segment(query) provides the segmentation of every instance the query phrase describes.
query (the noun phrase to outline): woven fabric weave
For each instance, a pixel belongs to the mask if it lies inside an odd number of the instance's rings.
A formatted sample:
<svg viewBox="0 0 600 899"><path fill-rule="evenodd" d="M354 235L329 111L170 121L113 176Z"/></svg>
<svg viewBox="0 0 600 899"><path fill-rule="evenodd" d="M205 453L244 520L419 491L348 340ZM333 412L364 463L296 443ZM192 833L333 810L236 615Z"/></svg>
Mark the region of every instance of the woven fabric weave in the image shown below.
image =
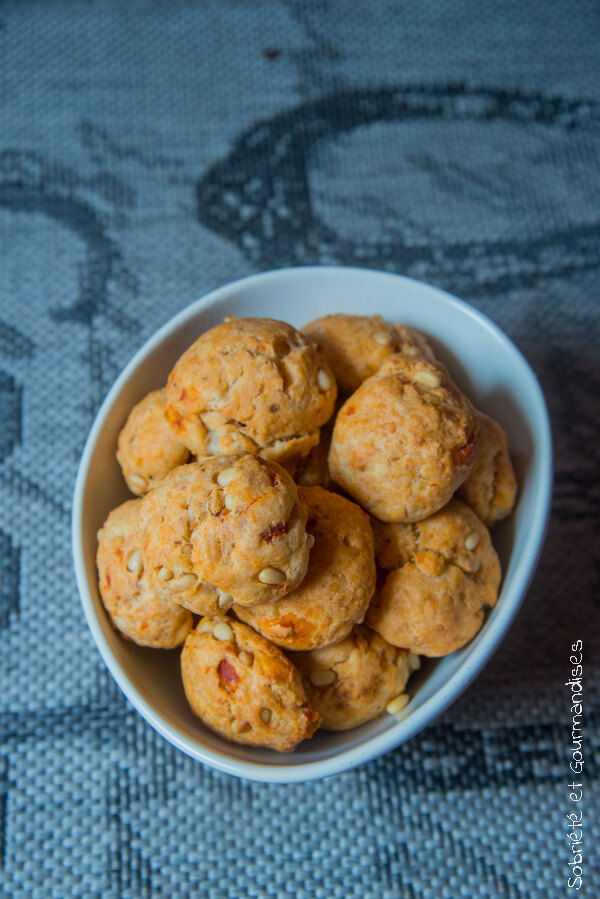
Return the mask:
<svg viewBox="0 0 600 899"><path fill-rule="evenodd" d="M129 0L7 2L0 9L0 816L0 895L8 897L131 899L149 897L351 899L498 897L509 899L571 895L568 834L571 723L569 645L582 638L584 647L584 872L582 896L600 895L597 849L599 720L598 507L600 176L600 31L595 3L540 2L351 2ZM325 781L274 787L236 780L183 757L145 724L116 689L86 629L72 573L69 511L78 461L94 415L116 375L144 341L173 314L210 289L254 271L308 262L353 264L400 272L453 291L487 314L515 341L536 370L548 400L555 438L557 484L546 550L523 610L496 656L462 698L435 725L383 758Z"/></svg>

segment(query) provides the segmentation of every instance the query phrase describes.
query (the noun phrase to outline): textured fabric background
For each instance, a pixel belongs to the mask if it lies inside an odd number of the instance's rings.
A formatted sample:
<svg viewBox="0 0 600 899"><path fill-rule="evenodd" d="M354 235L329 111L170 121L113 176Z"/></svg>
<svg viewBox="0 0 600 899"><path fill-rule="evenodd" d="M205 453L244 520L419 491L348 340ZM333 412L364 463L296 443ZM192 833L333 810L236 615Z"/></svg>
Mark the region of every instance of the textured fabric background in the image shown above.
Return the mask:
<svg viewBox="0 0 600 899"><path fill-rule="evenodd" d="M0 895L9 897L139 899L146 897L296 897L352 899L566 896L569 873L567 833L570 721L569 646L584 639L584 896L600 896L598 845L598 543L600 152L600 34L598 5L592 2L497 2L478 0L361 3L288 0L203 2L5 2L0 7L0 603ZM351 263L398 271L452 290L492 317L521 348L538 374L548 399L556 443L556 490L546 552L524 608L503 646L474 685L434 726L383 759L326 781L287 787L241 782L206 769L173 750L138 717L114 686L86 629L72 574L69 527L71 497L79 457L91 422L110 384L137 348L175 312L213 287L260 269L314 262Z"/></svg>

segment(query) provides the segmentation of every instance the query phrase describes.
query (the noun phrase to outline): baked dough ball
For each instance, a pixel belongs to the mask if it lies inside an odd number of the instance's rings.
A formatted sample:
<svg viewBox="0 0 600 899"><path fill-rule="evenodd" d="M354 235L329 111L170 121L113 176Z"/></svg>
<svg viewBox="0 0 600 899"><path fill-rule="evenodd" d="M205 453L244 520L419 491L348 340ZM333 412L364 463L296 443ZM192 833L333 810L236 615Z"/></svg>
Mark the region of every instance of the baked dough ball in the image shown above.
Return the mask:
<svg viewBox="0 0 600 899"><path fill-rule="evenodd" d="M247 745L263 746L284 752L292 751L300 741L312 736L320 722L320 717L312 708L307 700L298 671L279 649L246 625L223 616L202 619L186 640L181 656L181 669L185 693L192 710L210 728L230 740Z"/></svg>
<svg viewBox="0 0 600 899"><path fill-rule="evenodd" d="M275 643L286 648L303 650L329 645L340 641L348 634L355 623L362 621L375 587L375 568L373 536L368 517L359 507L347 499L318 487L298 488L299 495L309 508L307 529L314 537L307 573L299 587L282 599L248 608L233 607L239 617Z"/></svg>
<svg viewBox="0 0 600 899"><path fill-rule="evenodd" d="M135 495L142 496L157 484L173 469L185 463L189 456L189 451L175 435L165 416L167 401L166 387L151 392L134 406L118 438L117 459L128 487Z"/></svg>
<svg viewBox="0 0 600 899"><path fill-rule="evenodd" d="M377 372L387 357L397 353L423 357L432 361L435 357L425 337L416 330L399 323L389 324L379 315L367 316L335 314L322 317L304 326L300 331L313 342L329 363L334 374L340 394L352 394L363 381Z"/></svg>
<svg viewBox="0 0 600 899"><path fill-rule="evenodd" d="M223 608L229 608L232 599L221 599L222 590L195 571L192 561L192 513L188 511L190 492L198 479L196 473L197 463L191 463L173 470L161 483L143 498L140 514L142 535L142 549L146 562L147 578L157 594L183 606L196 614L205 615L217 614Z"/></svg>
<svg viewBox="0 0 600 899"><path fill-rule="evenodd" d="M141 536L139 526L140 499L125 502L111 512L98 534L97 564L99 575L99 587L103 602L113 624L123 635L139 645L157 648L173 648L182 644L193 625L193 615L181 606L158 596L148 583L141 546Z"/></svg>
<svg viewBox="0 0 600 899"><path fill-rule="evenodd" d="M467 476L474 463L478 425L475 412L469 401L452 382L444 366L415 356L396 355L389 357L377 374L365 381L340 409L335 422L329 456L329 467L333 479L367 510L383 521L416 521L426 517L444 506Z"/></svg>
<svg viewBox="0 0 600 899"><path fill-rule="evenodd" d="M380 715L392 701L403 693L410 671L407 651L393 646L369 628L358 626L344 640L330 647L294 654L293 660L301 674L307 695L313 707L322 717L322 728L326 730L339 731L356 727Z"/></svg>
<svg viewBox="0 0 600 899"><path fill-rule="evenodd" d="M391 569L380 591L376 593L366 615L367 624L394 645L410 649L413 653L434 657L446 655L468 643L482 627L485 607L492 607L496 604L501 573L499 561L486 527L466 504L454 499L444 508L425 520L411 524L375 524L377 561L383 567Z"/></svg>
<svg viewBox="0 0 600 899"><path fill-rule="evenodd" d="M515 505L517 490L516 479L508 451L508 439L506 433L498 423L478 410L477 415L480 424L477 453L472 471L459 489L458 496L468 504L488 527L510 515Z"/></svg>
<svg viewBox="0 0 600 899"><path fill-rule="evenodd" d="M196 455L230 453L242 450L259 454L265 458L281 461L306 455L319 440L319 429L332 415L337 391L334 377L326 361L292 325L269 319L231 319L202 335L178 360L168 380L169 420L177 435Z"/></svg>
<svg viewBox="0 0 600 899"><path fill-rule="evenodd" d="M177 468L143 499L144 555L147 561L151 581L157 591L202 614L214 614L219 608L226 609L235 601L242 605L268 602L285 595L299 585L305 575L313 539L306 531L307 507L299 500L296 486L281 466L251 454L239 453L228 456L212 457Z"/></svg>

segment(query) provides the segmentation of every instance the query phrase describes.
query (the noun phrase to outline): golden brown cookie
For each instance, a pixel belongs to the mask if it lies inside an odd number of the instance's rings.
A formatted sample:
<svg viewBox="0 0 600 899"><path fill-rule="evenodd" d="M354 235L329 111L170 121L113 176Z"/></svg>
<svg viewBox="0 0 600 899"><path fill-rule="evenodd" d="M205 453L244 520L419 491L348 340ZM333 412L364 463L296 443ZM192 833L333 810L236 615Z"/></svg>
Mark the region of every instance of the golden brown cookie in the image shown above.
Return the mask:
<svg viewBox="0 0 600 899"><path fill-rule="evenodd" d="M322 729L340 732L358 726L380 715L395 698L402 695L410 673L407 651L393 646L373 631L364 626L358 626L342 641L333 646L306 652L294 653L291 657L301 674L306 693L312 706L322 717Z"/></svg>
<svg viewBox="0 0 600 899"><path fill-rule="evenodd" d="M269 319L230 319L201 336L178 360L168 380L168 418L177 435L196 455L229 453L242 450L280 461L297 458L307 454L319 440L319 429L332 415L337 391L334 377L326 361L292 325Z"/></svg>
<svg viewBox="0 0 600 899"><path fill-rule="evenodd" d="M375 569L373 536L368 517L357 505L342 497L318 487L298 487L299 495L309 508L307 529L314 537L307 573L299 587L282 599L248 608L232 607L239 617L275 643L286 648L302 650L330 645L343 639L355 623L362 621L375 587Z"/></svg>
<svg viewBox="0 0 600 899"><path fill-rule="evenodd" d="M264 746L283 752L292 751L300 741L312 736L321 720L307 700L298 671L278 648L246 625L223 616L202 619L186 640L181 656L181 668L185 693L193 712L210 728L230 740L247 745Z"/></svg>
<svg viewBox="0 0 600 899"><path fill-rule="evenodd" d="M246 605L271 601L285 595L300 584L306 572L313 538L306 532L306 509L289 474L279 465L252 454L239 453L228 456L211 457L176 469L143 499L144 554L149 568L149 578L157 591L202 614L212 614L235 603Z"/></svg>
<svg viewBox="0 0 600 899"><path fill-rule="evenodd" d="M482 521L489 527L510 515L516 502L517 486L515 475L508 451L508 439L506 433L498 423L478 410L477 414L480 424L477 454L472 471L460 487L458 494L477 514Z"/></svg>
<svg viewBox="0 0 600 899"><path fill-rule="evenodd" d="M223 608L230 608L231 597L221 598L224 591L194 570L192 559L192 514L188 511L190 486L198 463L191 463L173 470L161 483L143 498L140 514L142 537L142 549L145 560L148 580L158 595L177 603L197 614L206 615L216 614Z"/></svg>
<svg viewBox="0 0 600 899"><path fill-rule="evenodd" d="M468 400L452 382L444 366L416 356L394 355L386 360L377 374L365 381L340 409L335 422L329 456L329 468L333 479L369 512L384 521L416 521L426 517L445 505L474 465L478 425L474 409Z"/></svg>
<svg viewBox="0 0 600 899"><path fill-rule="evenodd" d="M166 387L149 393L132 409L118 439L117 459L128 487L135 495L142 496L157 484L174 468L185 463L189 456L189 451L175 435L165 416L167 401Z"/></svg>
<svg viewBox="0 0 600 899"><path fill-rule="evenodd" d="M148 583L141 546L141 536L139 528L139 512L141 501L137 499L125 502L111 512L98 534L97 564L101 597L113 624L123 635L141 646L170 649L182 645L193 624L193 617L189 611L176 604L157 595Z"/></svg>
<svg viewBox="0 0 600 899"><path fill-rule="evenodd" d="M486 527L466 504L454 498L446 507L425 520L410 524L375 524L378 563L390 571L381 590L377 591L367 612L366 622L389 642L418 654L435 657L448 654L468 643L480 629L484 619L484 607L494 607L497 600L501 574L499 561Z"/></svg>
<svg viewBox="0 0 600 899"><path fill-rule="evenodd" d="M435 357L425 337L414 329L399 323L390 324L384 321L380 315L368 316L334 314L325 316L309 323L301 329L302 333L313 342L328 362L334 374L340 393L351 394L369 377L378 371L383 363L390 355L398 353L423 357L432 361Z"/></svg>

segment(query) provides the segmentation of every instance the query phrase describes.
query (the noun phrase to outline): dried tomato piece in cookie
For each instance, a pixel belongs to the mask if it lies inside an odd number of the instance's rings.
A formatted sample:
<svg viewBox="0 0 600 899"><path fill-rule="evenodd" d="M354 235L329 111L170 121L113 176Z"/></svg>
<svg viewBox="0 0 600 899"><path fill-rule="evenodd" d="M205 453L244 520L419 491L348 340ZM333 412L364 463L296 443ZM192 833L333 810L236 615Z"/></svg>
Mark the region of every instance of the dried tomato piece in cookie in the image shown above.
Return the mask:
<svg viewBox="0 0 600 899"><path fill-rule="evenodd" d="M319 725L321 718L308 701L297 669L276 646L244 624L223 616L202 619L188 637L181 654L181 669L185 693L192 710L207 726L229 740L248 745L268 747L281 752L291 752L301 740L311 737Z"/></svg>
<svg viewBox="0 0 600 899"><path fill-rule="evenodd" d="M143 500L144 551L149 567L149 575L157 591L201 614L213 614L236 603L248 605L271 601L284 596L300 584L306 573L313 538L306 531L307 511L289 474L280 465L252 454L239 453L231 455L210 457L176 469Z"/></svg>

